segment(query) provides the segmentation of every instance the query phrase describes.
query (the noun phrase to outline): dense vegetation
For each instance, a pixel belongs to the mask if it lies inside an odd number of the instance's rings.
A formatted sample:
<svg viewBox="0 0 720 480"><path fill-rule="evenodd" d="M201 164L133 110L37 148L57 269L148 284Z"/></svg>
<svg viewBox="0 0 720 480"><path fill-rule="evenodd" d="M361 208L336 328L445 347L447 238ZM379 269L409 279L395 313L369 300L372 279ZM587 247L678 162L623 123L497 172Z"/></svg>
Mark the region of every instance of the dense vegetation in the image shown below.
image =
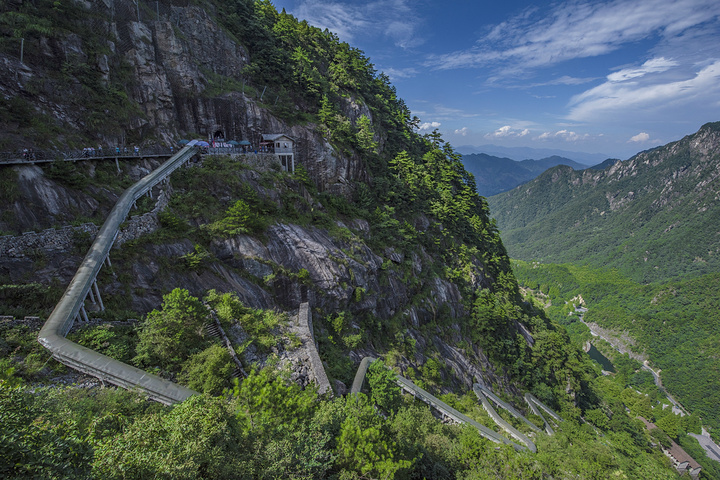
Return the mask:
<svg viewBox="0 0 720 480"><path fill-rule="evenodd" d="M503 233L503 241L513 258L550 263L585 263L616 268L633 280L644 283L688 276L696 276L720 271L720 238L717 234L720 205L716 192L720 189L718 182L720 123L705 124L696 134L662 147L643 153L602 171L588 170L577 172L561 166L549 170L527 184L489 199L493 212Z"/></svg>
<svg viewBox="0 0 720 480"><path fill-rule="evenodd" d="M589 330L577 320L572 301L580 294L589 308L583 319L618 332L629 332L636 341L635 350L639 353L645 353L662 372L662 381L667 390L695 415L700 416L716 438L720 429L720 396L716 387L720 369L719 357L720 325L718 318L720 291L720 274L713 274L691 279L648 285L640 285L628 279L616 271L566 265L547 265L517 261L513 266L520 283L547 295L552 304L548 311L550 316L566 326L580 342L590 340Z"/></svg>
<svg viewBox="0 0 720 480"><path fill-rule="evenodd" d="M650 438L641 423L626 416L621 404L604 406L615 413L609 418L605 410L594 411L595 427L581 423L577 417L567 418L557 435L537 438L540 453L516 452L483 439L473 428L441 424L426 406L399 395L391 377L374 368L370 375L371 392L337 399L320 398L312 388L303 390L267 369L253 374L220 397L197 396L171 409L143 401L130 392L111 390L53 389L25 390L12 375L0 378L0 445L3 449L2 475L17 478L268 478L319 479L390 478L467 479L512 478L537 479L549 477L667 479L678 478L667 466L668 462L657 450L650 449ZM466 397L460 402L469 405L471 416L482 412L476 401Z"/></svg>
<svg viewBox="0 0 720 480"><path fill-rule="evenodd" d="M417 123L386 77L377 73L362 52L276 9L267 1L238 0L223 2L197 2L217 11L226 30L248 48L252 60L244 76L281 92L271 111L291 122L315 122L336 151L362 164L368 180L356 182L352 199L319 192L302 168L292 175L276 170L253 172L226 158L205 158L202 165L180 170L171 177L176 195L160 218L163 228L112 253L119 287L106 298L106 320L115 320L138 292L132 288L132 264L154 259L165 272L207 272L217 260L210 252L211 240L247 234L261 240L270 224L288 222L323 229L352 251L366 247L376 251L423 252L432 264L419 279L408 260L398 265L383 264L385 270L401 271L417 302L428 300L430 282L437 278L454 282L461 292L464 310L454 318L443 309L419 331L427 338L464 339L456 348L487 355L493 371L511 381L514 393L529 391L559 410L566 420L556 436L536 438L540 453L536 456L487 443L474 430L439 423L428 410L393 391L392 376L374 368L370 380L371 394L336 399L320 398L312 388L302 389L270 362L233 386L228 351L207 335L208 306L214 309L225 328L240 325L249 336L236 352L252 349L268 355L298 344L284 329L285 317L270 310L249 310L234 295L204 292L204 303L186 290L167 288L162 307L147 314L139 326L109 323L72 332L73 340L205 392L172 409L150 404L129 393L109 389L43 388L23 384L65 369L31 346L32 328L3 324L3 352L11 353L0 367L0 442L4 475L21 477L184 478L530 478L676 478L666 461L653 446L642 425L625 413L625 403L615 387L602 378L561 327L530 303L523 302L507 255L485 200L477 194L474 179L463 167L458 155L436 132L423 136L414 131ZM347 381L355 370L347 351L362 349L381 353L392 367L403 358L427 357L421 365L410 366L404 374L436 393L450 390L452 371L436 351L419 351L402 312L381 320L366 312L352 318L349 308L322 312L316 325L319 346L331 378ZM280 279L313 288L307 271L289 271L280 265L269 265L270 275L248 279L263 287ZM152 257L152 244L189 239L195 249L173 261ZM35 291L8 284L3 291L20 299L11 304L17 313L35 313L29 299ZM485 418L472 395L448 394L447 400L476 418ZM38 21L59 2L23 2L24 13ZM336 221L366 220L370 234L363 240ZM370 114L351 119L344 113L349 99L368 108ZM532 346L518 332L521 323L535 336ZM354 290L355 304L369 292Z"/></svg>

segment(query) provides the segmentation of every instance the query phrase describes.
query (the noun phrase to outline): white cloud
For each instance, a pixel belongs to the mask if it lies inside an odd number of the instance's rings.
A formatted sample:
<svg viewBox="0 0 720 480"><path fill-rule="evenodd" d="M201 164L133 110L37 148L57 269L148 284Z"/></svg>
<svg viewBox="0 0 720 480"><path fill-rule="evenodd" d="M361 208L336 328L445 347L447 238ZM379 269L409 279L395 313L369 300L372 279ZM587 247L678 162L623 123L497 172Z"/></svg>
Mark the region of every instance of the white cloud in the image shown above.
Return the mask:
<svg viewBox="0 0 720 480"><path fill-rule="evenodd" d="M515 129L508 125L502 127L491 133L485 135L486 138L492 138L515 137L524 137L530 133L529 129L525 128L521 130L522 129Z"/></svg>
<svg viewBox="0 0 720 480"><path fill-rule="evenodd" d="M641 67L622 69L607 76L607 80L611 82L619 82L642 77L650 73L659 73L664 72L678 65L676 61L665 59L663 56L646 61Z"/></svg>
<svg viewBox="0 0 720 480"><path fill-rule="evenodd" d="M591 135L587 134L578 134L575 132L564 129L554 132L544 132L535 139L544 140L559 139L564 140L568 142L575 142L581 140L589 139Z"/></svg>
<svg viewBox="0 0 720 480"><path fill-rule="evenodd" d="M393 81L398 79L411 78L416 76L419 72L414 68L406 68L398 69L390 67L390 68L383 69L384 73Z"/></svg>
<svg viewBox="0 0 720 480"><path fill-rule="evenodd" d="M425 122L420 125L419 128L420 131L435 129L439 128L441 126L441 122Z"/></svg>
<svg viewBox="0 0 720 480"><path fill-rule="evenodd" d="M593 57L609 53L618 49L624 45L657 36L666 41L688 34L687 30L699 28L711 22L716 22L720 14L720 3L716 0L616 0L608 2L572 2L554 3L549 9L532 8L515 17L497 25L471 48L429 58L428 65L441 69L448 69L485 66L495 66L503 74L552 65L574 59Z"/></svg>
<svg viewBox="0 0 720 480"><path fill-rule="evenodd" d="M352 44L357 36L384 36L391 39L395 45L404 48L408 48L420 45L425 41L418 33L420 20L409 0L379 0L368 2L351 2L340 0L300 0L297 6L291 13L298 18L307 20L310 24L322 29L327 29L337 34L340 39Z"/></svg>
<svg viewBox="0 0 720 480"><path fill-rule="evenodd" d="M607 81L572 98L570 102L571 109L568 118L574 121L594 121L604 117L631 116L650 116L661 110L672 111L680 106L686 111L706 109L719 98L720 92L720 60L714 59L712 63L701 68L688 79L686 72L679 70L672 75L648 78L617 76ZM676 81L676 75L685 75L684 79ZM629 81L620 81L626 77Z"/></svg>
<svg viewBox="0 0 720 480"><path fill-rule="evenodd" d="M628 143L634 142L635 143L641 143L646 142L650 139L650 135L646 132L642 132L632 137L628 140Z"/></svg>
<svg viewBox="0 0 720 480"><path fill-rule="evenodd" d="M569 86L585 84L595 80L595 78L589 77L581 78L577 77L573 77L566 75L560 77L549 81L538 83L531 84L530 87L546 86L563 85Z"/></svg>
<svg viewBox="0 0 720 480"><path fill-rule="evenodd" d="M463 127L460 129L456 129L454 132L456 135L467 136L468 132L468 128L467 127Z"/></svg>

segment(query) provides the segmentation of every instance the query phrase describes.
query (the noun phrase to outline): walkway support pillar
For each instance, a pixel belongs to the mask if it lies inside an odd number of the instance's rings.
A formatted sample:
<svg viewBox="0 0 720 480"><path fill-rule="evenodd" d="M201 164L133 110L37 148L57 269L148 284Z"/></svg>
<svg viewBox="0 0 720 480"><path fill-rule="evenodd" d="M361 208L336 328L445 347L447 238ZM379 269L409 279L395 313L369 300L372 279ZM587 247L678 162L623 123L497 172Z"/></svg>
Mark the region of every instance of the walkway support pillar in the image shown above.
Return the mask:
<svg viewBox="0 0 720 480"><path fill-rule="evenodd" d="M89 322L89 320L85 307L84 302L81 307L81 313L83 318L85 322Z"/></svg>
<svg viewBox="0 0 720 480"><path fill-rule="evenodd" d="M90 290L89 288L89 294L91 301L93 304L97 304L93 291L92 287Z"/></svg>
<svg viewBox="0 0 720 480"><path fill-rule="evenodd" d="M99 290L97 282L97 280L96 279L93 283L93 287L94 287L97 298L98 301L102 312L105 310L104 306Z"/></svg>

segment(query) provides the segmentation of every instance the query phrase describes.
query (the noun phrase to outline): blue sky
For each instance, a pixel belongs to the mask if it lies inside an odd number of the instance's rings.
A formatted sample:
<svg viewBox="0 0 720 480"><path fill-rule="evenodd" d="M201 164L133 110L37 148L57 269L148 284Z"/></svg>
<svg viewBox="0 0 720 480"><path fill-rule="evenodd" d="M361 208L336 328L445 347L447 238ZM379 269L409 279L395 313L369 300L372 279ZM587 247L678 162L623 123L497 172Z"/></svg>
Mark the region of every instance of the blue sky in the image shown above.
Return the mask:
<svg viewBox="0 0 720 480"><path fill-rule="evenodd" d="M652 0L578 1L541 4L512 0L501 2L475 1L379 0L364 2L344 0L273 0L274 5L315 26L335 32L341 40L364 51L379 71L386 73L421 124L423 132L437 128L454 146L490 144L600 153L625 159L641 150L673 141L694 132L705 122L720 121L720 0Z"/></svg>

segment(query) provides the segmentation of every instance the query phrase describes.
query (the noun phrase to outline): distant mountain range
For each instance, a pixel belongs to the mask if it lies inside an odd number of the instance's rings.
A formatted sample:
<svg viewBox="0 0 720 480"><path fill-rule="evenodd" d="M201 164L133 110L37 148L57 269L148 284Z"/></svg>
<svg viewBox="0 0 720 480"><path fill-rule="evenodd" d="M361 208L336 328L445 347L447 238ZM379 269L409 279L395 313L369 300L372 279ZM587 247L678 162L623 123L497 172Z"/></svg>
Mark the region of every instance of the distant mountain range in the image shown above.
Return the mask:
<svg viewBox="0 0 720 480"><path fill-rule="evenodd" d="M577 152L555 149L523 147L506 147L488 144L477 146L465 145L454 148L456 151L464 155L483 153L488 155L520 161L528 159L542 159L557 156L573 160L587 167L598 164L609 158L611 156L600 153L593 153Z"/></svg>
<svg viewBox="0 0 720 480"><path fill-rule="evenodd" d="M553 167L527 183L487 199L501 231L504 244L512 258L555 263L578 262L615 267L636 281L646 282L720 271L720 122L705 124L697 133L670 144L640 153L625 161L607 162L605 169L576 171L566 165Z"/></svg>
<svg viewBox="0 0 720 480"><path fill-rule="evenodd" d="M567 165L578 171L589 167L562 156L553 156L536 160L529 159L518 161L508 158L503 158L481 153L475 154L463 155L462 161L466 169L475 176L478 192L482 196L491 196L511 189L536 177L549 168L559 165Z"/></svg>

